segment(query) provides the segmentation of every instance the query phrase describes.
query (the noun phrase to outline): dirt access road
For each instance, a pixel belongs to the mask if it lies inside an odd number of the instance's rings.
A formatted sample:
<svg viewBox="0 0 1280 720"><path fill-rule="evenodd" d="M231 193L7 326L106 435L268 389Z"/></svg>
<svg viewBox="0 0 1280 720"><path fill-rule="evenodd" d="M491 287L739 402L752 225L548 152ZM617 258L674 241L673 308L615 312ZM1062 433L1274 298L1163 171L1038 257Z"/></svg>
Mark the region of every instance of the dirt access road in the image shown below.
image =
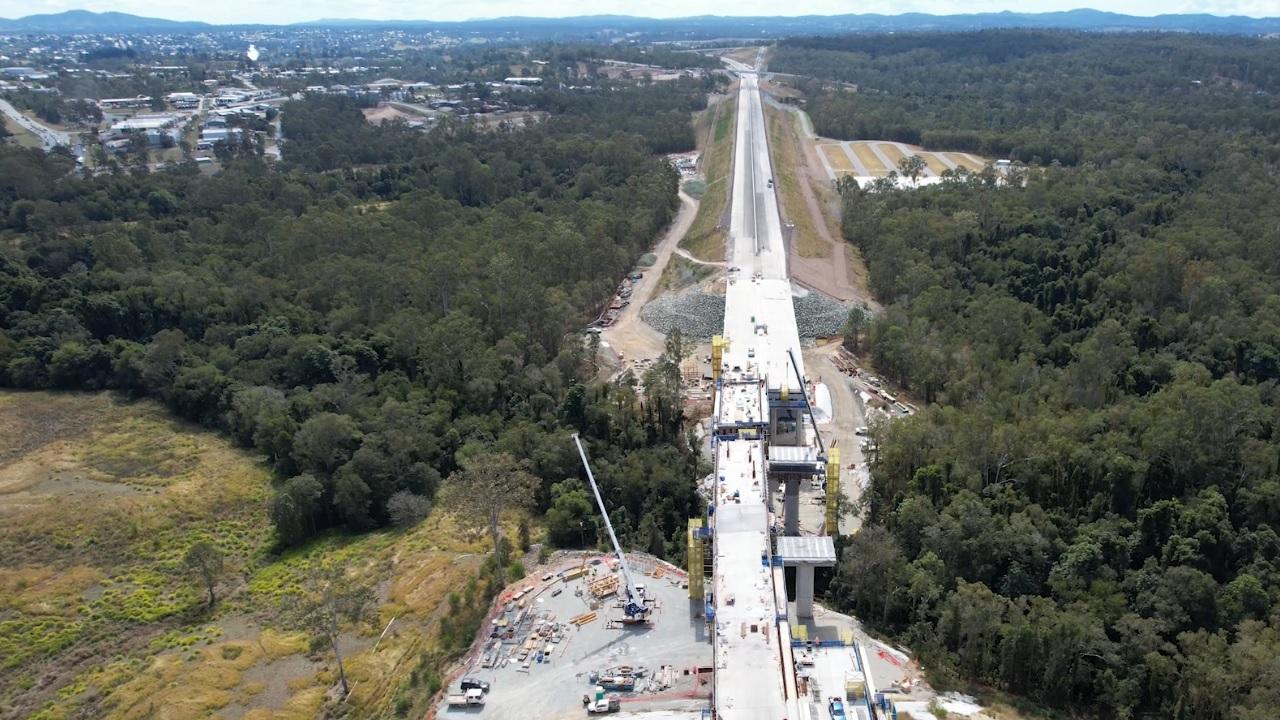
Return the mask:
<svg viewBox="0 0 1280 720"><path fill-rule="evenodd" d="M680 240L688 230L697 212L699 202L681 191L679 195L681 207L665 234L653 250L656 260L653 266L645 271L644 277L634 290L630 305L623 309L616 322L601 332L602 348L607 344L609 350L623 361L633 361L641 359L659 357L665 349L665 337L638 317L641 308L650 301L657 291L661 276Z"/></svg>
<svg viewBox="0 0 1280 720"><path fill-rule="evenodd" d="M795 166L792 170L798 179L802 208L783 207L786 218L798 213L807 213L810 219L809 224L826 250L824 257L805 257L800 254L796 243L790 243L788 260L794 279L801 284L843 301L857 301L872 307L876 305L866 288L865 272L855 250L841 237L838 222L841 208L839 200L816 153L806 116L793 105L778 102L769 94L765 94L766 102L774 111L782 111L770 119L782 121L785 127L779 128L783 141L792 145L788 150L780 148L774 153L787 156Z"/></svg>
<svg viewBox="0 0 1280 720"><path fill-rule="evenodd" d="M832 407L832 421L817 425L826 446L840 447L841 477L841 509L839 521L839 534L850 534L860 529L861 521L856 505L860 499L867 470L856 429L867 424L864 407L859 395L860 390L852 379L837 369L832 359L839 347L838 341L817 347L807 348L803 351L805 366L811 380L824 383L830 392ZM854 470L848 467L854 463Z"/></svg>

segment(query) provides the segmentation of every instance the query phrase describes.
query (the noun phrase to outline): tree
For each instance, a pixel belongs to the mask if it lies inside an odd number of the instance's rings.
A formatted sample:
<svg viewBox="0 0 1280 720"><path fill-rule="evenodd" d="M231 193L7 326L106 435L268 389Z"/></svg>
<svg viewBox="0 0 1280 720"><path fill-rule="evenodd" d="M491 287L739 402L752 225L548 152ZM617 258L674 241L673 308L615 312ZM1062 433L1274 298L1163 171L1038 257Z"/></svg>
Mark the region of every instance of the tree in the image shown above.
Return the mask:
<svg viewBox="0 0 1280 720"><path fill-rule="evenodd" d="M900 172L900 174L910 179L913 185L923 173L927 167L924 158L917 154L911 154L903 157L898 163L897 167Z"/></svg>
<svg viewBox="0 0 1280 720"><path fill-rule="evenodd" d="M528 509L532 507L536 492L540 484L538 478L529 472L528 461L517 462L510 454L487 452L473 456L462 463L462 468L448 477L441 490L440 503L456 512L464 524L487 526L491 536L495 566L500 574L505 565L501 542L501 514L508 509Z"/></svg>
<svg viewBox="0 0 1280 720"><path fill-rule="evenodd" d="M418 523L425 517L429 508L429 504L425 498L409 491L401 490L391 495L387 502L387 513L392 524L401 527L409 527Z"/></svg>
<svg viewBox="0 0 1280 720"><path fill-rule="evenodd" d="M350 692L339 644L340 634L344 625L359 625L375 607L375 595L372 588L360 582L339 567L312 569L301 592L289 596L285 603L286 615L291 625L325 641L335 655L343 697Z"/></svg>
<svg viewBox="0 0 1280 720"><path fill-rule="evenodd" d="M596 541L597 528L595 522L597 510L588 492L577 479L568 479L552 486L552 504L546 515L548 539L551 543L559 547L591 547Z"/></svg>
<svg viewBox="0 0 1280 720"><path fill-rule="evenodd" d="M208 592L208 607L212 610L216 601L215 590L216 584L224 569L224 563L223 554L217 548L207 541L199 541L190 547L184 557L184 563L188 569L198 574L202 580Z"/></svg>
<svg viewBox="0 0 1280 720"><path fill-rule="evenodd" d="M303 423L293 438L293 457L298 466L306 471L330 474L347 461L359 446L361 434L353 419L349 416L332 413L320 413Z"/></svg>
<svg viewBox="0 0 1280 720"><path fill-rule="evenodd" d="M850 309L843 327L844 344L856 353L860 351L860 336L869 319L869 315L865 307L858 306Z"/></svg>

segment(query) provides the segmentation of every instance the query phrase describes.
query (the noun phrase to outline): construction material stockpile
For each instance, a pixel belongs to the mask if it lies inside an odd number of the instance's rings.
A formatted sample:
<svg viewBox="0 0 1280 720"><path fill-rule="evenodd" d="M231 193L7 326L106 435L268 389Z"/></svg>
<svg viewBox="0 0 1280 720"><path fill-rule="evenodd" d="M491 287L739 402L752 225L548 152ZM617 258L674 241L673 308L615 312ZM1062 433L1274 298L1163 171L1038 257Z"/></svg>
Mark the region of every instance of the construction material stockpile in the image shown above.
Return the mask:
<svg viewBox="0 0 1280 720"><path fill-rule="evenodd" d="M663 334L670 334L678 328L686 339L708 340L714 335L722 333L726 299L721 295L712 295L697 289L692 289L683 292L665 295L650 302L641 309L640 316L649 325Z"/></svg>
<svg viewBox="0 0 1280 720"><path fill-rule="evenodd" d="M705 341L723 332L725 301L723 296L710 294L697 289L691 289L683 292L665 295L650 302L641 309L640 317L653 328L667 335L678 328L686 339ZM841 302L815 292L800 290L793 302L799 336L803 340L835 336L841 333L852 305Z"/></svg>
<svg viewBox="0 0 1280 720"><path fill-rule="evenodd" d="M801 291L802 295L792 298L797 324L798 334L802 340L840 335L847 319L849 311L853 306L836 300L816 292Z"/></svg>

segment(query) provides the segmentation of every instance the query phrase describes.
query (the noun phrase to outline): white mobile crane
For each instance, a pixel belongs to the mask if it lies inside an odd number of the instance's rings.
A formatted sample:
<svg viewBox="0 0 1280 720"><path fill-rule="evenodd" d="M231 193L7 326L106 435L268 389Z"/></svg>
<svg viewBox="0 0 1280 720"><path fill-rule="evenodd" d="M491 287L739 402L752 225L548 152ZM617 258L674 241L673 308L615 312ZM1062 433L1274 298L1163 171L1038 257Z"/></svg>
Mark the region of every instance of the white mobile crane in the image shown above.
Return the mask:
<svg viewBox="0 0 1280 720"><path fill-rule="evenodd" d="M576 445L588 477L590 485L605 523L614 550L618 558L625 585L626 599L624 610L628 623L645 623L651 610L635 582L624 554L619 544L587 458L584 447L576 432L572 437Z"/></svg>

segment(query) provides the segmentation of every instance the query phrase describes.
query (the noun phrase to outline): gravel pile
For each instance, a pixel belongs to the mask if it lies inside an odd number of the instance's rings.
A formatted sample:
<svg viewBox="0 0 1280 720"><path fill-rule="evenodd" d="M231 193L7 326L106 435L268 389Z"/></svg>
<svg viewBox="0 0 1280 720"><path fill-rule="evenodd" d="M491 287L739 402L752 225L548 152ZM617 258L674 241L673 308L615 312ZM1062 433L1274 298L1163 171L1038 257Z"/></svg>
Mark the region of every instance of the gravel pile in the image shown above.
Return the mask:
<svg viewBox="0 0 1280 720"><path fill-rule="evenodd" d="M663 334L668 334L678 327L685 339L706 340L723 331L725 300L723 296L709 294L695 289L679 293L665 295L650 302L641 309L640 316L645 322Z"/></svg>
<svg viewBox="0 0 1280 720"><path fill-rule="evenodd" d="M725 300L723 296L709 294L696 289L662 296L645 305L640 312L640 318L663 334L668 334L678 327L686 339L704 341L723 331ZM841 302L820 294L802 290L793 300L799 334L802 340L840 335L852 305Z"/></svg>
<svg viewBox="0 0 1280 720"><path fill-rule="evenodd" d="M841 333L852 305L841 302L816 292L809 292L801 296L793 297L793 303L796 316L799 335L804 340L820 337L830 337Z"/></svg>

